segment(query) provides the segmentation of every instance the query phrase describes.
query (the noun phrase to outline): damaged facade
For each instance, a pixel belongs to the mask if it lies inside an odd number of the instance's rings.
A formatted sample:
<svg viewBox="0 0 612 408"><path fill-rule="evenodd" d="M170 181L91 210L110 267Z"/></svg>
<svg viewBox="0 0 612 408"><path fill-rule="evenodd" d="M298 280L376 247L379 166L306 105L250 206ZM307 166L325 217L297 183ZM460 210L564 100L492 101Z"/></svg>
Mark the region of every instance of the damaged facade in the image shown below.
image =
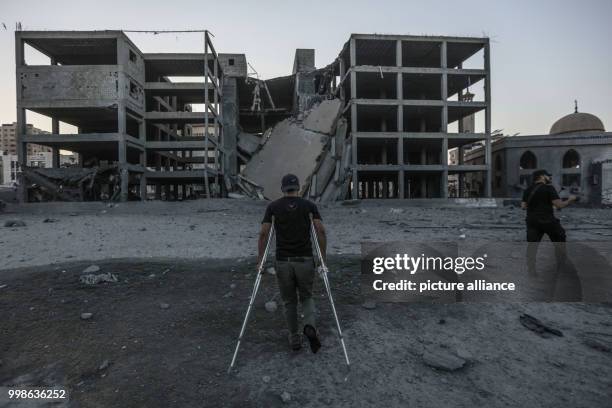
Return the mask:
<svg viewBox="0 0 612 408"><path fill-rule="evenodd" d="M297 49L291 75L265 80L249 73L245 54L217 54L207 32L204 36L204 53L142 53L122 31L52 32L17 31L16 36L18 151L21 170L20 195L23 200L180 199L203 197L245 196L273 199L280 196L280 179L286 172L296 173L303 183L302 194L317 201L330 201L351 198L448 198L449 180L457 179L461 187L465 175L475 173L485 180L480 196L490 196L490 103L489 42L487 38L369 35L352 34L335 61L320 69L315 68L315 52L310 49ZM483 164L448 163L448 151L482 140L486 151ZM54 164L52 169L29 169L24 154L29 143L52 147ZM27 110L51 117L52 132L44 135L29 135L24 131ZM51 65L27 65L23 55L26 44L49 57ZM58 166L60 149L78 153L78 166L65 169ZM479 52L483 55L480 68L463 68L464 62ZM478 133L470 122L477 112L484 111L484 124ZM468 87L478 83L485 84L481 98L474 101ZM77 127L76 135L60 133L60 121ZM202 77L201 82L186 82L179 77Z"/></svg>

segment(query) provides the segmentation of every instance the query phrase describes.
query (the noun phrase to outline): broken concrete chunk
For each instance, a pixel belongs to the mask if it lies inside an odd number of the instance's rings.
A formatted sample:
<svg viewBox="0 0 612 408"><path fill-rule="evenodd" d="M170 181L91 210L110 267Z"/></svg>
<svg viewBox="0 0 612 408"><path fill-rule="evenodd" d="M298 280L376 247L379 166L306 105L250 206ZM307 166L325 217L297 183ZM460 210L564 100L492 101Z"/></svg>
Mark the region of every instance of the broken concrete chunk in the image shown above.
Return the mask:
<svg viewBox="0 0 612 408"><path fill-rule="evenodd" d="M274 301L269 301L265 303L265 310L271 313L276 312L278 308L277 303Z"/></svg>
<svg viewBox="0 0 612 408"><path fill-rule="evenodd" d="M426 350L423 355L423 362L427 365L433 368L446 371L455 371L460 369L464 367L466 363L464 359L452 353L447 349L441 348L433 350Z"/></svg>
<svg viewBox="0 0 612 408"><path fill-rule="evenodd" d="M362 307L366 309L371 310L375 309L377 306L377 304L375 302L371 301L367 301L362 304Z"/></svg>
<svg viewBox="0 0 612 408"><path fill-rule="evenodd" d="M530 315L526 314L522 314L519 319L522 325L532 331L544 338L549 338L553 335L561 337L564 336L562 332L556 329L550 327L541 322L540 320Z"/></svg>
<svg viewBox="0 0 612 408"><path fill-rule="evenodd" d="M85 274L80 276L80 282L87 285L95 285L102 282L107 282L114 283L118 282L118 278L114 274L110 273L102 273L100 274Z"/></svg>
<svg viewBox="0 0 612 408"><path fill-rule="evenodd" d="M25 227L26 225L26 223L24 221L16 219L12 219L14 220L9 220L5 221L4 226L5 227Z"/></svg>
<svg viewBox="0 0 612 408"><path fill-rule="evenodd" d="M284 391L283 391L280 396L281 400L285 403L287 403L291 401L291 396L288 392Z"/></svg>
<svg viewBox="0 0 612 408"><path fill-rule="evenodd" d="M602 340L594 337L586 337L583 339L583 343L587 346L595 350L603 352L610 352L612 349L612 345L608 344Z"/></svg>
<svg viewBox="0 0 612 408"><path fill-rule="evenodd" d="M99 371L102 371L109 367L110 363L108 359L107 359L103 361L98 368Z"/></svg>
<svg viewBox="0 0 612 408"><path fill-rule="evenodd" d="M320 133L324 133L330 135L335 132L335 127L342 108L342 101L339 99L334 99L330 100L326 100L312 108L304 120L303 125L305 129Z"/></svg>
<svg viewBox="0 0 612 408"><path fill-rule="evenodd" d="M95 273L100 271L100 267L94 264L92 264L82 271L82 274L90 274Z"/></svg>

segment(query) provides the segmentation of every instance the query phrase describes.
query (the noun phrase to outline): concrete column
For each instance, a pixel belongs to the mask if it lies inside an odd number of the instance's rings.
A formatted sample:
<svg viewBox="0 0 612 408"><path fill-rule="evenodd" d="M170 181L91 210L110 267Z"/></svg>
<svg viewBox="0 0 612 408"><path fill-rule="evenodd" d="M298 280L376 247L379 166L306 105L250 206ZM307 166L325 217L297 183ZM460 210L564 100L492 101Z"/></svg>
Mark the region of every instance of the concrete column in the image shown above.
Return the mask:
<svg viewBox="0 0 612 408"><path fill-rule="evenodd" d="M427 198L427 179L425 175L421 173L419 173L420 177L421 191L421 198ZM425 148L421 148L421 164L423 165L427 164L427 152Z"/></svg>
<svg viewBox="0 0 612 408"><path fill-rule="evenodd" d="M129 175L127 167L127 146L125 137L126 133L126 123L127 119L126 114L126 109L124 103L118 103L118 131L119 135L118 148L118 158L117 158L121 184L120 201L128 201L128 179Z"/></svg>
<svg viewBox="0 0 612 408"><path fill-rule="evenodd" d="M441 125L441 129L440 131L444 133L444 137L442 141L441 158L441 162L444 167L441 177L441 187L440 185L441 192L440 196L443 198L448 198L448 118L448 100L447 102L448 94L448 79L446 70L447 66L447 42L443 41L441 45L441 66L444 70L441 79L441 94L440 96L443 102Z"/></svg>
<svg viewBox="0 0 612 408"><path fill-rule="evenodd" d="M60 166L60 149L53 146L52 151L52 167L55 168L59 168ZM59 135L60 132L59 127L59 120L55 118L52 118L52 129L51 133L55 135Z"/></svg>
<svg viewBox="0 0 612 408"><path fill-rule="evenodd" d="M340 80L344 79L345 73L346 75L346 70L345 63L343 58L339 58L339 66ZM344 83L342 82L339 93L341 100L345 100L345 90Z"/></svg>
<svg viewBox="0 0 612 408"><path fill-rule="evenodd" d="M404 139L402 135L404 130L403 115L403 76L401 72L398 72L396 81L397 89L398 108L397 119L398 141L397 145L398 153L397 161L401 167L404 163L403 145ZM405 191L404 181L405 173L403 169L401 169L398 174L398 198L404 199ZM402 40L397 40L396 45L396 67L402 67Z"/></svg>
<svg viewBox="0 0 612 408"><path fill-rule="evenodd" d="M444 167L441 178L441 198L448 198L448 138L445 136L442 141L442 163Z"/></svg>
<svg viewBox="0 0 612 408"><path fill-rule="evenodd" d="M357 105L353 102L356 98L357 86L356 79L356 73L353 68L356 66L356 50L355 39L351 37L349 46L350 58L350 70L351 108L351 123L352 145L352 181L353 185L352 194L352 198L355 199L359 198L358 188L359 184L357 166L357 138L356 134L357 130Z"/></svg>
<svg viewBox="0 0 612 408"><path fill-rule="evenodd" d="M484 66L486 74L485 81L485 101L486 105L485 116L485 134L486 138L485 145L485 162L486 166L485 189L485 197L492 197L491 156L491 82L490 59L490 44L488 38L484 48Z"/></svg>

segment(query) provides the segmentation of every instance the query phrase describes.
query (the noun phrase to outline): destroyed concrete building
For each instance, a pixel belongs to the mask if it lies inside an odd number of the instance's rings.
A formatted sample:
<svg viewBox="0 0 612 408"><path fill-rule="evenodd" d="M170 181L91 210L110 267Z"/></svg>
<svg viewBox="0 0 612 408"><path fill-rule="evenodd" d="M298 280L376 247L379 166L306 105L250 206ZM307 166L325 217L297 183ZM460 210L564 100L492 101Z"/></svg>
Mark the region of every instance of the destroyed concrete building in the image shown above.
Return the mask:
<svg viewBox="0 0 612 408"><path fill-rule="evenodd" d="M20 153L22 200L181 199L200 197L246 196L271 199L279 196L280 177L289 171L298 175L303 183L302 195L321 202L351 198L447 198L449 177L462 177L473 172L490 181L490 55L488 38L375 35L352 34L335 61L317 70L313 49L297 49L291 75L265 80L249 71L245 54L217 54L207 32L203 32L205 53L142 53L122 31L54 31L44 32L16 31L18 145ZM61 149L78 153L78 167L60 168L55 161L52 169L29 169L23 155L30 143L51 147L56 159ZM484 164L448 163L448 149L460 148L482 140L486 150ZM27 135L23 130L27 110L52 117L51 135ZM50 65L27 65L23 54L26 44L49 57ZM60 121L77 127L77 134L60 134ZM478 132L473 124L476 113L484 112L484 122ZM469 89L480 82L483 90L475 101ZM480 59L478 68L462 66L476 55ZM485 182L481 196L490 196L490 182ZM201 82L184 82L180 77L202 77Z"/></svg>

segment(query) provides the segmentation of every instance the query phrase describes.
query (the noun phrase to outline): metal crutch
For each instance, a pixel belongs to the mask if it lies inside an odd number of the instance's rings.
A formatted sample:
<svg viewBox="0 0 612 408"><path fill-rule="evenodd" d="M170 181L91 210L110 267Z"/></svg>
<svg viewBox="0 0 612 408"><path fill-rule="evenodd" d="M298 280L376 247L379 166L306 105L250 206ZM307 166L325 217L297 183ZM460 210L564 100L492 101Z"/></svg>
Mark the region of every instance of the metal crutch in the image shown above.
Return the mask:
<svg viewBox="0 0 612 408"><path fill-rule="evenodd" d="M333 299L327 274L328 274L328 269L324 261L316 232L314 225L313 216L310 212L310 221L312 241L314 242L316 250L317 255L319 259L321 269L319 271L322 279L324 283L334 316L338 333L343 350L347 366L350 370L350 363L345 344L341 328L335 306Z"/></svg>
<svg viewBox="0 0 612 408"><path fill-rule="evenodd" d="M260 284L263 273L263 265L265 264L274 232L274 216L272 219L272 224L262 259L258 267L257 275L251 297L242 326L237 342L236 346L231 363L228 369L228 374L230 374L233 367L234 367L237 356L242 339L245 332L248 321L252 307L254 303Z"/></svg>

